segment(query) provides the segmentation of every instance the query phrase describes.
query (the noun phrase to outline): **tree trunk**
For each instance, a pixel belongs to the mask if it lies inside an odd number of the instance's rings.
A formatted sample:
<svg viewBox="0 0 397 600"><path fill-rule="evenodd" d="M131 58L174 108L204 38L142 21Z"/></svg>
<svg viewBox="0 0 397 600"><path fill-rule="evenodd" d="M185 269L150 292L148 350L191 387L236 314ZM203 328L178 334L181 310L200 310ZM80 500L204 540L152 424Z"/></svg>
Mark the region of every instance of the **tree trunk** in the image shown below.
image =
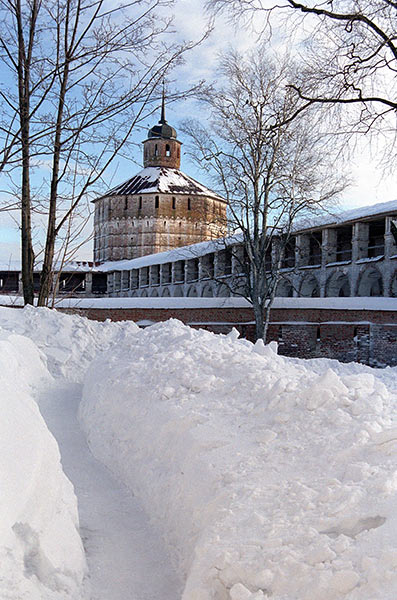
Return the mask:
<svg viewBox="0 0 397 600"><path fill-rule="evenodd" d="M67 84L69 75L69 57L67 56L65 62L62 75L62 80L59 97L55 134L53 158L50 192L49 209L47 231L44 259L41 275L39 296L38 301L38 306L46 306L51 292L53 279L55 244L57 235L56 228L57 205L58 193L58 188L61 148L61 137ZM66 25L66 38L68 29ZM67 19L69 18L67 13Z"/></svg>
<svg viewBox="0 0 397 600"><path fill-rule="evenodd" d="M263 308L259 302L254 301L253 306L255 321L255 329L256 340L261 339L265 342L264 335L265 337L265 329L264 312Z"/></svg>
<svg viewBox="0 0 397 600"><path fill-rule="evenodd" d="M21 245L22 279L24 303L33 305L34 301L33 269L34 261L31 226L30 168L30 130L29 125L30 113L30 68L31 50L36 14L36 3L33 2L29 46L26 54L23 33L22 11L20 0L18 0L15 7L18 26L18 83L21 135L22 159L21 221Z"/></svg>

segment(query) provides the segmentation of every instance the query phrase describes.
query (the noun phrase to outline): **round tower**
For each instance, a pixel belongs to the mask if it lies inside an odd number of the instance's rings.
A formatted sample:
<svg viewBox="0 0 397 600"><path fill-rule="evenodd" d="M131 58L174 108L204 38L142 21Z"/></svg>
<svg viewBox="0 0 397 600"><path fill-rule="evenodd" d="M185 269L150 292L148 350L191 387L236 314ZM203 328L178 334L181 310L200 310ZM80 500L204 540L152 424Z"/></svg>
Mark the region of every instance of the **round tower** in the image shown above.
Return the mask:
<svg viewBox="0 0 397 600"><path fill-rule="evenodd" d="M130 259L224 236L227 230L226 201L214 192L180 171L181 153L181 143L177 138L176 130L167 123L165 116L165 99L163 90L160 121L149 129L147 138L143 143L143 157L144 169L129 179L95 200L94 237L94 259L99 262Z"/></svg>

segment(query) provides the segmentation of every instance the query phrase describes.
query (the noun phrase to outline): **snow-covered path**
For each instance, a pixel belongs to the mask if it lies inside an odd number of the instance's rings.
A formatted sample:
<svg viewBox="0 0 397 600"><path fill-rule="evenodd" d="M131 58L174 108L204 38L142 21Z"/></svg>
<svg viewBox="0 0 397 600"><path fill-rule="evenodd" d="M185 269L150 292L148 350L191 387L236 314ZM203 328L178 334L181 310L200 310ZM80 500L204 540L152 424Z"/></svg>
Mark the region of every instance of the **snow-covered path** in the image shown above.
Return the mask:
<svg viewBox="0 0 397 600"><path fill-rule="evenodd" d="M125 486L116 480L105 467L94 458L90 452L78 423L76 415L81 396L81 386L67 381L56 380L52 387L38 398L39 406L48 426L58 441L65 473L73 483L78 500L81 532L87 556L93 600L175 600L181 596L181 584L171 566L169 557L161 539L156 535L139 503Z"/></svg>

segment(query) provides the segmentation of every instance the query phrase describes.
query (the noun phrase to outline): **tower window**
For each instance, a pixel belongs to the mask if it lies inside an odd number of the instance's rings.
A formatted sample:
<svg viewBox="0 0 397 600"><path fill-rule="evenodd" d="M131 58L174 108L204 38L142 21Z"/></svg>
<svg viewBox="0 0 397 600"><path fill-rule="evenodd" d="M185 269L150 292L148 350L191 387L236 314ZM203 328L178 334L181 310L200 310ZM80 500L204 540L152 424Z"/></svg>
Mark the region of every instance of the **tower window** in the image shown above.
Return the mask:
<svg viewBox="0 0 397 600"><path fill-rule="evenodd" d="M139 199L139 203L138 207L140 211L142 208L142 196L140 196Z"/></svg>
<svg viewBox="0 0 397 600"><path fill-rule="evenodd" d="M168 158L169 157L171 156L171 152L170 145L168 144L166 144L166 150L165 154Z"/></svg>
<svg viewBox="0 0 397 600"><path fill-rule="evenodd" d="M128 199L129 198L125 197L124 208L124 210L127 210L128 208Z"/></svg>
<svg viewBox="0 0 397 600"><path fill-rule="evenodd" d="M155 144L155 153L154 151L155 156L158 156L158 146L159 145Z"/></svg>
<svg viewBox="0 0 397 600"><path fill-rule="evenodd" d="M155 208L158 209L159 207L159 196L155 196Z"/></svg>
<svg viewBox="0 0 397 600"><path fill-rule="evenodd" d="M172 209L175 210L176 206L176 201L175 197L172 197Z"/></svg>
<svg viewBox="0 0 397 600"><path fill-rule="evenodd" d="M192 199L188 198L187 205L187 209L190 210L191 210L191 200Z"/></svg>

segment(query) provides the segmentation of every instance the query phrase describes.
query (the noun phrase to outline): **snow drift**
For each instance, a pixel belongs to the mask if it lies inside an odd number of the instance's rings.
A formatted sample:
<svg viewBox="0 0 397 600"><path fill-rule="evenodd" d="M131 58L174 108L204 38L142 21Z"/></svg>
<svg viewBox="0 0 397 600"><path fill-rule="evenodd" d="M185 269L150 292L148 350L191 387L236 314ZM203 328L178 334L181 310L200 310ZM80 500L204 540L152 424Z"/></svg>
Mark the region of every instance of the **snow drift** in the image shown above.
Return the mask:
<svg viewBox="0 0 397 600"><path fill-rule="evenodd" d="M76 500L71 484L62 471L57 443L49 431L32 396L32 390L50 379L44 357L32 341L20 335L11 334L0 328L0 411L0 479L2 483L0 498L0 598L12 600L47 600L75 599L84 597L83 580L86 569L83 547L77 530L78 524Z"/></svg>
<svg viewBox="0 0 397 600"><path fill-rule="evenodd" d="M271 598L275 600L394 600L397 596L397 471L396 467L397 437L395 397L380 380L377 371L356 365L337 372L325 361L311 369L310 363L278 357L274 347L238 340L235 331L225 337L191 329L174 320L134 333L96 358L88 370L79 414L93 452L137 494L175 552L186 578L183 600L242 600ZM396 381L395 370L388 370L389 381Z"/></svg>
<svg viewBox="0 0 397 600"><path fill-rule="evenodd" d="M64 378L79 383L84 377L88 367L95 356L110 347L128 339L139 330L138 326L132 322L113 323L109 321L101 322L92 321L76 315L69 315L45 308L34 308L29 305L22 309L0 307L0 326L7 330L30 338L46 357L49 371L54 376Z"/></svg>

